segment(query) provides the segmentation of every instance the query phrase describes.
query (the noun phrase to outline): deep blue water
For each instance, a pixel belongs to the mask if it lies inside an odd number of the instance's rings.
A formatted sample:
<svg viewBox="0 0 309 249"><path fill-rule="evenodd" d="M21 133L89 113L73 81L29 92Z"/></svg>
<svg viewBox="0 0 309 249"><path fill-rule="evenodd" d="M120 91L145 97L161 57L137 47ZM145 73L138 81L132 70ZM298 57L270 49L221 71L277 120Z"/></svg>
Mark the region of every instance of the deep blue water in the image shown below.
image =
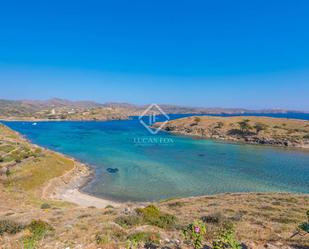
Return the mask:
<svg viewBox="0 0 309 249"><path fill-rule="evenodd" d="M305 151L250 145L225 143L173 135L163 132L152 136L139 122L137 118L130 120L99 122L38 122L35 126L28 122L3 122L8 126L18 131L37 144L69 155L89 164L96 172L95 177L91 183L85 187L84 191L99 196L107 197L112 199L137 201L154 200L173 197L180 197L228 192L259 192L268 191L275 192L279 191L290 192L309 193L309 153ZM113 173L107 172L108 168L117 168L119 172ZM184 115L171 115L171 118L176 118ZM308 120L309 115L301 117Z"/></svg>

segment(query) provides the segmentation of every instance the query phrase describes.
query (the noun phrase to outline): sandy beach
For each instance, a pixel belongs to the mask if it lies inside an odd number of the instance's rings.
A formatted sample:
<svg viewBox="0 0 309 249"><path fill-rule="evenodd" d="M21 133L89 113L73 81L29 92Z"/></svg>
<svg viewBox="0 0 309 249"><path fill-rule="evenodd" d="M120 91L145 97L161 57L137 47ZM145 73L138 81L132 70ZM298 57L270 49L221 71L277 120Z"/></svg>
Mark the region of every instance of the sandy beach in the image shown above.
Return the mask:
<svg viewBox="0 0 309 249"><path fill-rule="evenodd" d="M91 179L92 173L88 166L71 158L70 159L74 161L74 168L63 175L59 177L53 179L49 181L47 185L43 188L42 193L42 198L47 199L60 200L70 202L82 207L89 207L104 208L109 205L116 207L122 205L114 201L104 199L100 198L81 192L80 189Z"/></svg>

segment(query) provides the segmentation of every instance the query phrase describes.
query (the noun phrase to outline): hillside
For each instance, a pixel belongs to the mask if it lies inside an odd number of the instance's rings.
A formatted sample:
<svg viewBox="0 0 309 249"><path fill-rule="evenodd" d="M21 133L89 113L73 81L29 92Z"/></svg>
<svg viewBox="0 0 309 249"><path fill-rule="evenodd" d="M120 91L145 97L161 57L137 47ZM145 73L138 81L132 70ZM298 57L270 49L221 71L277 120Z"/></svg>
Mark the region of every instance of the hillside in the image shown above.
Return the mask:
<svg viewBox="0 0 309 249"><path fill-rule="evenodd" d="M31 121L40 120L101 120L128 119L127 111L122 108L118 108L108 107L94 102L86 101L72 101L54 98L49 100L43 101L22 100L20 101L0 100L0 119L7 120L33 120Z"/></svg>
<svg viewBox="0 0 309 249"><path fill-rule="evenodd" d="M29 120L33 121L40 120L104 120L127 119L131 116L137 116L142 114L147 109L149 105L137 105L125 103L105 103L103 104L91 101L73 101L56 98L46 100L0 100L0 120ZM165 113L172 114L218 114L259 113L287 113L290 111L277 109L275 110L250 110L238 108L212 108L194 107L171 105L165 105L163 104L159 106ZM152 113L160 114L159 110L154 109Z"/></svg>
<svg viewBox="0 0 309 249"><path fill-rule="evenodd" d="M259 193L227 194L179 199L171 199L154 203L115 203L104 208L97 208L93 206L83 207L47 197L55 194L56 188L50 188L57 182L66 185L70 185L71 178L88 175L83 166L78 166L74 160L31 144L15 132L0 124L0 151L2 159L0 163L0 199L5 201L0 201L0 248L22 248L29 249L38 248L69 249L122 248L193 248L190 240L186 240L183 235L183 230L194 221L198 221L199 226L206 226L207 232L201 236L201 244L213 247L211 242L220 240L219 234L228 232L230 237L239 241L251 249L262 248L284 249L291 248L309 248L308 236L303 233L295 235L297 226L306 220L306 211L309 207L309 195Z"/></svg>
<svg viewBox="0 0 309 249"><path fill-rule="evenodd" d="M309 121L278 118L262 117L246 117L242 116L232 117L219 117L198 116L194 117L183 118L170 121L162 128L167 131L179 134L194 136L198 136L204 138L242 142L256 144L271 145L289 147L309 148ZM158 122L156 126L161 125Z"/></svg>

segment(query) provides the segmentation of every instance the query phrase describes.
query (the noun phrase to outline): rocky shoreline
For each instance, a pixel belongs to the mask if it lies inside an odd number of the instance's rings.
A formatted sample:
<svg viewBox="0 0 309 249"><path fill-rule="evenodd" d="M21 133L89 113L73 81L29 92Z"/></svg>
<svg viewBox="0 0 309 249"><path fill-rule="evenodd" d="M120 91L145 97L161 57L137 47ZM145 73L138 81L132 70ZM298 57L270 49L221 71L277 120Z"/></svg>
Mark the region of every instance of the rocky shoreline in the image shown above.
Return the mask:
<svg viewBox="0 0 309 249"><path fill-rule="evenodd" d="M285 147L291 147L305 149L309 149L309 122L304 120L292 120L275 118L257 117L230 117L226 118L220 117L190 117L169 121L163 128L163 130L176 134L196 137L208 139L212 139L231 142ZM248 126L247 130L241 129L241 125ZM154 126L159 127L162 123L158 123ZM256 131L259 127L261 130Z"/></svg>

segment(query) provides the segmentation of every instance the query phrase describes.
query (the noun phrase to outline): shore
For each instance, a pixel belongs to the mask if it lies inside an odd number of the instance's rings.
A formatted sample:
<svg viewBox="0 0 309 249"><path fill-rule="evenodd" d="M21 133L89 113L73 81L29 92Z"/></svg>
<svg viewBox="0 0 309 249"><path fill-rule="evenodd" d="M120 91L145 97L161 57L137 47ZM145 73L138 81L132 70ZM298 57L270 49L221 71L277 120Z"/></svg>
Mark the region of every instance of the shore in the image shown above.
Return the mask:
<svg viewBox="0 0 309 249"><path fill-rule="evenodd" d="M105 208L106 206L110 206L117 207L121 205L120 203L113 201L105 199L92 196L81 191L81 188L85 186L89 182L93 175L92 171L90 169L87 165L80 162L72 158L66 156L60 153L57 153L63 156L69 158L74 161L74 168L63 175L62 176L51 179L43 189L42 192L42 198L45 199L59 200L68 202L73 203L79 206L84 207L88 207Z"/></svg>
<svg viewBox="0 0 309 249"><path fill-rule="evenodd" d="M27 143L36 148L38 148L47 153L57 154L60 157L65 158L72 161L74 165L73 169L69 170L62 175L51 179L44 185L41 191L40 190L42 199L60 200L72 203L82 207L89 207L104 208L110 205L116 207L120 206L120 203L113 201L101 198L95 197L89 194L82 192L81 189L93 178L93 173L89 166L69 156L32 143L28 138L16 131L12 131L18 136L18 139Z"/></svg>

